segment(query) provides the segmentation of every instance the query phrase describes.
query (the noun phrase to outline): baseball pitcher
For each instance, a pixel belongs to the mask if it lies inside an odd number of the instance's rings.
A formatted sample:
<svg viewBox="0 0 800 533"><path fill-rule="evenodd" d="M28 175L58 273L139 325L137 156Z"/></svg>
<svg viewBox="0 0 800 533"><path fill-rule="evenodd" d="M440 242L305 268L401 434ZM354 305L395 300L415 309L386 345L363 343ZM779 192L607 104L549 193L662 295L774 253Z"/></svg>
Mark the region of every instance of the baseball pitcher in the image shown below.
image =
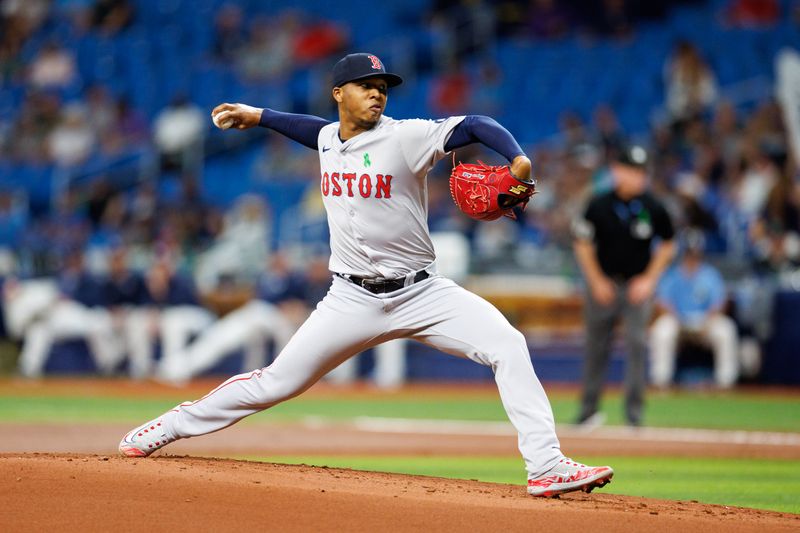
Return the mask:
<svg viewBox="0 0 800 533"><path fill-rule="evenodd" d="M491 304L437 273L434 250L427 227L427 172L451 150L479 142L503 155L511 167L457 167L450 182L454 199L467 214L486 221L513 214L513 207L524 205L534 192L530 161L508 131L487 116L457 116L436 120L397 120L383 115L389 89L403 82L399 75L388 73L377 56L359 52L345 57L334 66L332 96L337 103L339 120L332 123L318 117L285 113L238 104L221 104L212 111L213 122L220 128L246 129L257 126L267 127L319 152L320 166L319 184L330 228L332 283L328 293L270 366L230 378L200 400L183 403L161 416L129 432L118 446L123 455L141 458L178 439L194 437L223 429L248 416L299 395L332 369L362 351L392 339L412 338L448 353L492 367L504 408L519 434L518 443L528 474L528 493L541 497L577 490L590 491L611 481L612 468L584 466L565 457L560 449L549 401L533 369L525 338Z"/></svg>

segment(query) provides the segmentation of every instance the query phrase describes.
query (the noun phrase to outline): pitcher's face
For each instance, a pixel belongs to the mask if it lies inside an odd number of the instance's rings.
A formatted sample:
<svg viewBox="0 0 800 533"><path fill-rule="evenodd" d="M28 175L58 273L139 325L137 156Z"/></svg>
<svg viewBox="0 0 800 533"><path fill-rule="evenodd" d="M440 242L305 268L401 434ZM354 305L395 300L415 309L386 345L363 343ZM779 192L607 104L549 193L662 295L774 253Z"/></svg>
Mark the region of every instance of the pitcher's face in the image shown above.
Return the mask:
<svg viewBox="0 0 800 533"><path fill-rule="evenodd" d="M372 129L378 123L387 103L388 89L387 82L381 78L373 77L346 83L341 87L333 88L333 96L339 105L340 120L349 122L364 130Z"/></svg>

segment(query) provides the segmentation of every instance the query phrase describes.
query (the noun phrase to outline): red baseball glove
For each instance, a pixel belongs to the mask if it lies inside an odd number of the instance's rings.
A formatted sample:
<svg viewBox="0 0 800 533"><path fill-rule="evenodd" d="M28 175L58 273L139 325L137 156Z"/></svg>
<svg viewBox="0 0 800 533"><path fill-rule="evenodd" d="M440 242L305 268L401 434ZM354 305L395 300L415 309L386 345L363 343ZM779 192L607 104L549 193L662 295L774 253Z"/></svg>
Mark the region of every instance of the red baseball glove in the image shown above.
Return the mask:
<svg viewBox="0 0 800 533"><path fill-rule="evenodd" d="M536 180L524 181L513 175L509 166L489 166L479 160L478 164L470 164L460 163L453 168L450 178L450 189L452 198L460 210L472 218L479 220L494 220L504 216L516 219L513 208L517 206L525 208L532 195L536 193Z"/></svg>

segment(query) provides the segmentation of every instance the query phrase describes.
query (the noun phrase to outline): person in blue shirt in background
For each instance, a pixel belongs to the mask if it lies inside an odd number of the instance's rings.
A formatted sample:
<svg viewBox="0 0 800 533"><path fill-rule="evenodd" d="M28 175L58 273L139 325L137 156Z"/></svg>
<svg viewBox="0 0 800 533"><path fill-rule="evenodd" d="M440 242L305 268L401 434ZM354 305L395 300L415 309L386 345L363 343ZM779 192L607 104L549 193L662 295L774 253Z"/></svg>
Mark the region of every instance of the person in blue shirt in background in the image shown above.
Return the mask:
<svg viewBox="0 0 800 533"><path fill-rule="evenodd" d="M650 372L651 382L658 387L667 387L673 383L678 347L681 340L691 340L708 345L713 352L714 366L714 380L717 386L724 388L733 387L739 376L738 347L738 336L735 323L725 312L727 297L724 281L718 270L703 259L705 242L702 232L690 229L683 238L684 252L680 262L672 267L663 277L657 290L656 300L661 313L652 326L650 337L650 353L651 359Z"/></svg>

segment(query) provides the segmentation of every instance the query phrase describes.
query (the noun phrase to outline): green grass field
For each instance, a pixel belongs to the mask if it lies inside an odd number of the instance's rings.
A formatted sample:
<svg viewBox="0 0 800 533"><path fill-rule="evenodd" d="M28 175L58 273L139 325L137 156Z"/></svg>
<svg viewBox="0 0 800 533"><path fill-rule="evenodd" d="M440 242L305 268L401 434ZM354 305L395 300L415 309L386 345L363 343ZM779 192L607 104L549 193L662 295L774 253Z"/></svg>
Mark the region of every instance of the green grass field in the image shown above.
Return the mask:
<svg viewBox="0 0 800 533"><path fill-rule="evenodd" d="M481 392L472 397L424 393L409 395L377 394L369 399L344 395L338 397L335 390L321 394L301 396L248 419L245 423L296 420L311 416L336 420L345 420L360 416L400 418L502 421L507 420L497 394ZM800 395L767 395L759 393L725 393L683 392L652 395L648 399L645 422L648 426L800 432ZM4 394L0 388L0 422L59 422L91 421L95 422L116 421L136 422L156 415L189 398L178 392L155 398L130 398L106 395L29 395ZM557 391L549 394L557 423L572 423L578 411L577 395L573 392ZM602 408L607 415L609 425L621 424L623 420L620 394L608 393Z"/></svg>
<svg viewBox="0 0 800 533"><path fill-rule="evenodd" d="M800 513L800 461L758 459L701 459L666 457L580 457L581 461L610 464L616 469L615 481L605 489L613 493L669 499L688 500ZM360 416L401 418L504 421L506 417L496 393L487 389L472 394L422 391L400 394L355 395L332 390L312 392L247 419L245 424L259 424L315 417L333 420L345 420ZM800 432L800 396L793 394L767 394L755 392L718 393L690 391L677 393L651 394L648 399L646 422L648 426L767 431ZM65 391L49 393L47 387L38 387L34 393L0 386L0 433L3 423L27 423L116 422L136 423L154 416L190 397L180 391L166 391L157 397L141 397L100 392L90 387L83 391ZM247 458L287 463L298 463L521 484L525 482L522 462L520 458L430 457L285 457L247 457ZM557 423L572 423L577 412L577 392L556 389L550 395ZM620 394L608 393L603 405L610 425L622 423Z"/></svg>

